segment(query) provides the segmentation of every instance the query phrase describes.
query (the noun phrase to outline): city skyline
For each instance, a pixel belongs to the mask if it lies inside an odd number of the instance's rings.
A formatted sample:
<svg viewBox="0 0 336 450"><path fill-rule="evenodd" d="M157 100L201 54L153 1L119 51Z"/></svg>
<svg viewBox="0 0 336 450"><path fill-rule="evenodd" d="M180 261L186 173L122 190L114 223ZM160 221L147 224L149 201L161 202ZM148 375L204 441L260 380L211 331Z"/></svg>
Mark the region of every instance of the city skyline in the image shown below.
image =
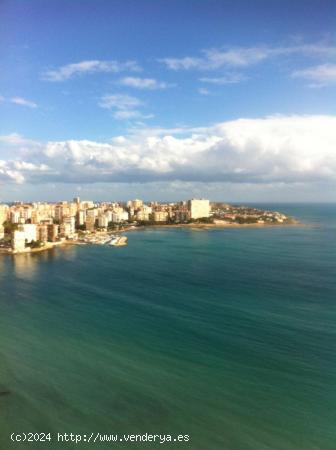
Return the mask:
<svg viewBox="0 0 336 450"><path fill-rule="evenodd" d="M127 1L67 2L62 0L21 2L15 0L1 2L0 37L4 68L0 76L0 202L22 201L57 201L78 195L98 201L139 197L148 200L175 201L182 198L201 197L234 202L336 201L336 94L336 50L334 25L336 6L332 1L269 2L261 0L252 3L245 1Z"/></svg>
<svg viewBox="0 0 336 450"><path fill-rule="evenodd" d="M52 247L67 243L74 244L95 244L119 246L127 245L127 236L113 236L113 232L122 233L126 231L142 230L147 227L190 228L207 229L212 228L248 226L274 226L299 224L296 220L278 211L272 211L246 206L235 206L224 203L212 203L207 199L193 199L171 203L153 202L147 203L140 199L129 200L125 203L107 202L96 203L91 200L83 200L76 196L71 202L64 201L56 203L26 203L20 202L9 205L0 204L0 253L11 254L50 250Z"/></svg>

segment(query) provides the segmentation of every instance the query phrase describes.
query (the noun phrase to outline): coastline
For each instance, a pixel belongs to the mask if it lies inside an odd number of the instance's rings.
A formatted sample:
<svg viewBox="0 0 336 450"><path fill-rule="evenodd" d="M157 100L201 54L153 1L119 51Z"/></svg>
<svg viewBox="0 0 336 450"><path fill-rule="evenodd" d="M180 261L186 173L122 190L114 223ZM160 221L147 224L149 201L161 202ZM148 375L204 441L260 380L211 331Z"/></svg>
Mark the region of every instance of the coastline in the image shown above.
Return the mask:
<svg viewBox="0 0 336 450"><path fill-rule="evenodd" d="M303 227L310 226L297 221L289 223L250 223L246 224L232 223L222 222L210 224L204 223L194 223L163 225L156 224L150 225L146 225L134 227L129 227L119 231L119 233L139 230L150 229L176 229L180 228L193 229L211 229L234 228L260 228L283 227L297 227L295 226Z"/></svg>
<svg viewBox="0 0 336 450"><path fill-rule="evenodd" d="M28 248L24 251L20 252L14 252L10 249L6 249L0 248L0 255L8 255L13 256L27 254L38 253L51 250L57 247L59 247L65 245L69 245L80 244L80 242L72 241L68 240L70 241L49 242L48 242L43 246L39 248Z"/></svg>
<svg viewBox="0 0 336 450"><path fill-rule="evenodd" d="M117 234L121 234L132 231L142 231L148 229L188 229L192 231L202 231L220 229L258 228L260 229L264 228L283 227L309 227L309 225L301 223L297 221L293 221L289 223L249 223L245 224L222 222L218 221L217 223L188 223L164 225L156 224L137 226L132 226L113 232ZM43 247L37 248L28 248L24 251L20 252L14 252L10 249L6 249L0 248L0 255L13 255L11 256L26 254L39 253L51 250L57 247L69 245L95 245L93 244L88 244L80 241L70 240L63 240L65 241L51 242L47 242ZM107 232L98 232L96 234L104 234Z"/></svg>

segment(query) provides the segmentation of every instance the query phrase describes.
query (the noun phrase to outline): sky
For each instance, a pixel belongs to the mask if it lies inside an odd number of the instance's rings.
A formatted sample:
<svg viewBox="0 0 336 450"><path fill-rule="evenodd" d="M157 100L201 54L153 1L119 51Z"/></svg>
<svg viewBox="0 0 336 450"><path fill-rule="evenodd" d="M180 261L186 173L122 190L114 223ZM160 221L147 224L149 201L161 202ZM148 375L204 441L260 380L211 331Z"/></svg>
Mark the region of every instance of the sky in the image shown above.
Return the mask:
<svg viewBox="0 0 336 450"><path fill-rule="evenodd" d="M233 0L0 0L0 201L53 201L70 199L75 196L96 200L124 200L137 197L147 200L170 201L195 197L206 197L212 200L242 202L336 202L336 0Z"/></svg>

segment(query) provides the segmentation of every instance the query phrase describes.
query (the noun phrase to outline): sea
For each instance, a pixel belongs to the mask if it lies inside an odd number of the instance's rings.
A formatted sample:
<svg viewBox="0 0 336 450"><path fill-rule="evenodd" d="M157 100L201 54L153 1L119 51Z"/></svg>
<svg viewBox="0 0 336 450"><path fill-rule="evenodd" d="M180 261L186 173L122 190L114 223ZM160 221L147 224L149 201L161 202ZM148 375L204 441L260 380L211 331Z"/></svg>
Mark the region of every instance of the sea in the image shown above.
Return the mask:
<svg viewBox="0 0 336 450"><path fill-rule="evenodd" d="M69 246L31 255L0 256L0 449L113 449L270 450L336 450L336 205L324 204L258 205L283 212L300 220L302 226L277 226L271 227L199 230L185 229L150 229L128 232L128 247L90 246ZM78 436L78 442L57 440L72 434ZM118 436L117 443L101 440L105 436ZM161 435L152 441L150 435Z"/></svg>

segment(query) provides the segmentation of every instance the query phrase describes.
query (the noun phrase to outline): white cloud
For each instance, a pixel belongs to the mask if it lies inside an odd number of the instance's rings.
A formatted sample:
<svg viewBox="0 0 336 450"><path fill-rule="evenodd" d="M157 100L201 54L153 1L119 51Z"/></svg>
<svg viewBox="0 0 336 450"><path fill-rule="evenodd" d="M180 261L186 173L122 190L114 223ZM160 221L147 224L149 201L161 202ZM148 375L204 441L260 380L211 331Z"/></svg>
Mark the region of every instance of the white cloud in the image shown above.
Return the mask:
<svg viewBox="0 0 336 450"><path fill-rule="evenodd" d="M137 98L129 95L123 94L115 94L113 95L106 95L102 97L100 103L99 101L99 105L103 108L109 109L126 110L139 106L143 103Z"/></svg>
<svg viewBox="0 0 336 450"><path fill-rule="evenodd" d="M122 119L120 120L127 119L141 118L141 113L137 110L118 110L112 115L117 119Z"/></svg>
<svg viewBox="0 0 336 450"><path fill-rule="evenodd" d="M52 70L45 71L42 75L42 79L48 81L58 82L67 80L75 76L79 75L95 73L118 73L124 71L140 71L141 69L135 61L128 61L124 62L112 61L88 60L76 63L68 64L60 67L56 69Z"/></svg>
<svg viewBox="0 0 336 450"><path fill-rule="evenodd" d="M148 119L154 117L152 114L144 114L140 111L137 108L143 105L143 102L136 97L124 94L116 94L112 95L106 95L102 97L99 103L100 107L114 111L113 114L114 117L119 120L138 119Z"/></svg>
<svg viewBox="0 0 336 450"><path fill-rule="evenodd" d="M20 146L25 145L38 144L37 142L23 137L19 134L15 133L10 133L12 134L4 135L0 136L0 144Z"/></svg>
<svg viewBox="0 0 336 450"><path fill-rule="evenodd" d="M21 106L25 106L31 108L37 108L37 104L33 102L28 100L21 97L14 97L9 100L10 102Z"/></svg>
<svg viewBox="0 0 336 450"><path fill-rule="evenodd" d="M140 89L146 89L150 90L165 89L169 87L167 83L164 82L160 82L155 79L151 78L150 78L128 77L125 77L120 80L120 84L130 87Z"/></svg>
<svg viewBox="0 0 336 450"><path fill-rule="evenodd" d="M218 49L210 49L204 51L205 58L209 67L214 69L225 66L238 67L242 67L254 64L264 60L272 55L273 50L266 47L251 47L249 48L242 48L222 50Z"/></svg>
<svg viewBox="0 0 336 450"><path fill-rule="evenodd" d="M30 162L20 161L13 161L12 165L16 170L27 171L42 171L44 172L49 170L49 167L45 164L34 164Z"/></svg>
<svg viewBox="0 0 336 450"><path fill-rule="evenodd" d="M202 95L206 95L204 96L210 95L210 91L208 89L204 88L198 88L198 93Z"/></svg>
<svg viewBox="0 0 336 450"><path fill-rule="evenodd" d="M336 64L322 64L293 72L292 75L293 78L301 78L305 79L309 81L311 87L321 87L329 85L336 84Z"/></svg>
<svg viewBox="0 0 336 450"><path fill-rule="evenodd" d="M224 76L218 77L206 77L200 78L200 81L206 83L218 85L236 84L246 80L248 78L241 74L237 74L233 73L235 74L228 74Z"/></svg>
<svg viewBox="0 0 336 450"><path fill-rule="evenodd" d="M334 131L336 127L336 116L271 116L258 119L241 119L219 123L211 127L185 130L182 137L180 128L173 134L167 134L162 130L156 134L149 130L124 136L119 136L108 143L80 140L49 142L38 147L34 146L30 154L25 152L25 159L2 161L0 177L19 182L22 177L31 183L40 182L90 183L109 182L135 183L180 181L185 182L227 183L265 185L277 183L303 183L308 184L323 181L336 183L336 135Z"/></svg>
<svg viewBox="0 0 336 450"><path fill-rule="evenodd" d="M266 48L251 47L253 48L239 48L223 50L219 49L210 49L202 51L203 57L190 57L190 56L179 58L166 58L159 60L162 62L171 70L188 70L192 69L203 70L212 70L224 67L244 67L261 61L265 59L269 56L269 52L271 51Z"/></svg>
<svg viewBox="0 0 336 450"><path fill-rule="evenodd" d="M149 119L154 117L154 115L152 114L142 114L140 111L136 110L118 110L120 111L116 111L113 115L116 119L124 120L125 119Z"/></svg>
<svg viewBox="0 0 336 450"><path fill-rule="evenodd" d="M172 70L213 70L221 68L233 68L231 67L244 68L262 62L271 58L299 54L310 57L331 57L336 56L336 47L329 46L322 44L303 44L300 45L276 47L264 46L215 48L203 50L200 56L188 56L180 58L165 58L158 60L166 65L166 67Z"/></svg>
<svg viewBox="0 0 336 450"><path fill-rule="evenodd" d="M13 170L10 168L10 164L5 161L1 160L0 161L0 182L13 182L19 184L23 183L24 181L24 177L21 172Z"/></svg>
<svg viewBox="0 0 336 450"><path fill-rule="evenodd" d="M158 60L161 62L165 64L169 69L174 70L178 70L182 69L186 70L193 69L198 69L205 65L206 65L206 61L204 59L195 57L183 57L181 58L165 58Z"/></svg>

